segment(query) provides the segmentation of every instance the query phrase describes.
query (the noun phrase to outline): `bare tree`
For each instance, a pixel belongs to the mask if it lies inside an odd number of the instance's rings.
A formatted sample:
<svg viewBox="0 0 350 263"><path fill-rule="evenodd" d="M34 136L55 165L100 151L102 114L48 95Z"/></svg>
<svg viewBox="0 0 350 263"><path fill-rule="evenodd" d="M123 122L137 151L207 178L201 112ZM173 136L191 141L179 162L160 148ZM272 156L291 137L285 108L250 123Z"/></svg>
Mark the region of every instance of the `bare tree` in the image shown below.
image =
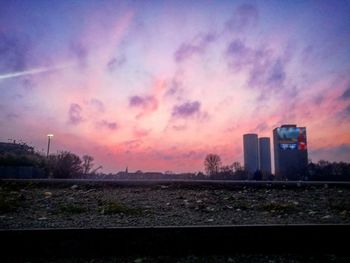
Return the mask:
<svg viewBox="0 0 350 263"><path fill-rule="evenodd" d="M244 169L244 167L240 164L241 163L236 161L232 164L234 172L234 174L233 179L236 180L244 180L248 179L248 174Z"/></svg>
<svg viewBox="0 0 350 263"><path fill-rule="evenodd" d="M93 157L88 155L85 155L82 157L83 161L82 166L83 170L83 174L86 175L88 174L94 165L93 163L94 159Z"/></svg>
<svg viewBox="0 0 350 263"><path fill-rule="evenodd" d="M232 165L235 172L240 171L244 170L243 169L243 168L240 163L241 162L237 162L237 161L232 164L234 165Z"/></svg>
<svg viewBox="0 0 350 263"><path fill-rule="evenodd" d="M205 159L204 164L207 175L211 176L217 174L221 165L221 159L219 155L215 154L208 154Z"/></svg>
<svg viewBox="0 0 350 263"><path fill-rule="evenodd" d="M96 172L104 167L101 165L99 166L93 170L92 169L91 174L96 175Z"/></svg>

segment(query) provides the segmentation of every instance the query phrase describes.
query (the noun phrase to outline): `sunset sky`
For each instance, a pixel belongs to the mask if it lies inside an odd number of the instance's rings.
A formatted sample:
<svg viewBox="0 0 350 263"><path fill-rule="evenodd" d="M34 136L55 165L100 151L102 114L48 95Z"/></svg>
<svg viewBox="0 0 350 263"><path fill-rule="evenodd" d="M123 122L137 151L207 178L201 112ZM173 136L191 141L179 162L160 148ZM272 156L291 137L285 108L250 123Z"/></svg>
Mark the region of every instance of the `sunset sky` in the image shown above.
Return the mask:
<svg viewBox="0 0 350 263"><path fill-rule="evenodd" d="M231 164L235 161L243 162L243 133L252 133L272 137L272 129L283 124L295 124L306 127L309 155L311 160L350 161L350 1L143 1L5 1L0 3L0 141L21 140L34 146L37 151L46 151L48 133L54 133L51 152L66 150L82 155L87 154L94 156L96 165L103 165L103 172L116 172L128 166L130 170L155 171L194 172L203 170L203 161L207 153L215 153L221 156L223 164Z"/></svg>

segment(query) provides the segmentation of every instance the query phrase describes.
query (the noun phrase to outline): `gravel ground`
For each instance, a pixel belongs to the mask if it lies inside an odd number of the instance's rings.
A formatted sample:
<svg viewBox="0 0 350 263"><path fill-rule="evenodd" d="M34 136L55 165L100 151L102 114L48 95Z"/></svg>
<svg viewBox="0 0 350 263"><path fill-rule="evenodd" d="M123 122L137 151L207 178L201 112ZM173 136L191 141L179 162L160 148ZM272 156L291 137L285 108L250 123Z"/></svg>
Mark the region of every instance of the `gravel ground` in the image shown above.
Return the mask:
<svg viewBox="0 0 350 263"><path fill-rule="evenodd" d="M244 186L233 189L216 188L184 187L172 184L137 187L126 187L86 185L42 185L7 183L0 183L0 229L34 228L91 227L142 226L199 225L258 224L339 223L350 223L350 189L335 187L312 186L289 189L280 189L269 187L250 187Z"/></svg>

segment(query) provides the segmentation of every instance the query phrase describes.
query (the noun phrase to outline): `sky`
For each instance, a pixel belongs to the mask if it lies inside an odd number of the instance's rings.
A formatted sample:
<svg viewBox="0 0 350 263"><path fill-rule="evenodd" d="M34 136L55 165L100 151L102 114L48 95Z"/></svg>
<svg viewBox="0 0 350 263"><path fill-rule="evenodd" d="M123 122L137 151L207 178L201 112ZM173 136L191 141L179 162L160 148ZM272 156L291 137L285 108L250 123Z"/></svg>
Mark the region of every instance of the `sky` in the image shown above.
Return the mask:
<svg viewBox="0 0 350 263"><path fill-rule="evenodd" d="M243 133L256 133L261 137L272 137L272 130L283 124L295 124L306 127L309 158L315 162L321 159L332 161L350 161L350 1L213 1L91 1L87 0L63 1L33 1L3 0L0 4L0 141L17 140L33 145L38 152L46 153L48 133L54 134L49 152L70 151L81 156L87 154L94 157L96 165L102 165L105 173L128 170L188 172L203 171L204 157L210 153L218 154L226 165L237 161L243 163Z"/></svg>

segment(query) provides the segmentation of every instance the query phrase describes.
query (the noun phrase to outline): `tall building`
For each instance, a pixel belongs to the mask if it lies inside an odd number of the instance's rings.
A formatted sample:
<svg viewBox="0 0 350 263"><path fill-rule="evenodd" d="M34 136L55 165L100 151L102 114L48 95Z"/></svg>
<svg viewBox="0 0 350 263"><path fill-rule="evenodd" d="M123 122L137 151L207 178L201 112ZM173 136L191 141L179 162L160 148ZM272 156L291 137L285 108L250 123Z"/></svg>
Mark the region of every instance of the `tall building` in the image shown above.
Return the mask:
<svg viewBox="0 0 350 263"><path fill-rule="evenodd" d="M263 137L259 138L259 168L263 173L267 174L271 174L271 157L270 142L270 138L266 137Z"/></svg>
<svg viewBox="0 0 350 263"><path fill-rule="evenodd" d="M243 135L244 157L244 166L246 171L251 175L252 175L259 169L258 144L258 138L257 134L245 134Z"/></svg>
<svg viewBox="0 0 350 263"><path fill-rule="evenodd" d="M281 125L283 126L274 129L273 131L274 149L275 173L277 177L281 179L296 180L300 180L303 176L307 167L308 161L307 145L306 134L306 127L298 127L295 125Z"/></svg>

